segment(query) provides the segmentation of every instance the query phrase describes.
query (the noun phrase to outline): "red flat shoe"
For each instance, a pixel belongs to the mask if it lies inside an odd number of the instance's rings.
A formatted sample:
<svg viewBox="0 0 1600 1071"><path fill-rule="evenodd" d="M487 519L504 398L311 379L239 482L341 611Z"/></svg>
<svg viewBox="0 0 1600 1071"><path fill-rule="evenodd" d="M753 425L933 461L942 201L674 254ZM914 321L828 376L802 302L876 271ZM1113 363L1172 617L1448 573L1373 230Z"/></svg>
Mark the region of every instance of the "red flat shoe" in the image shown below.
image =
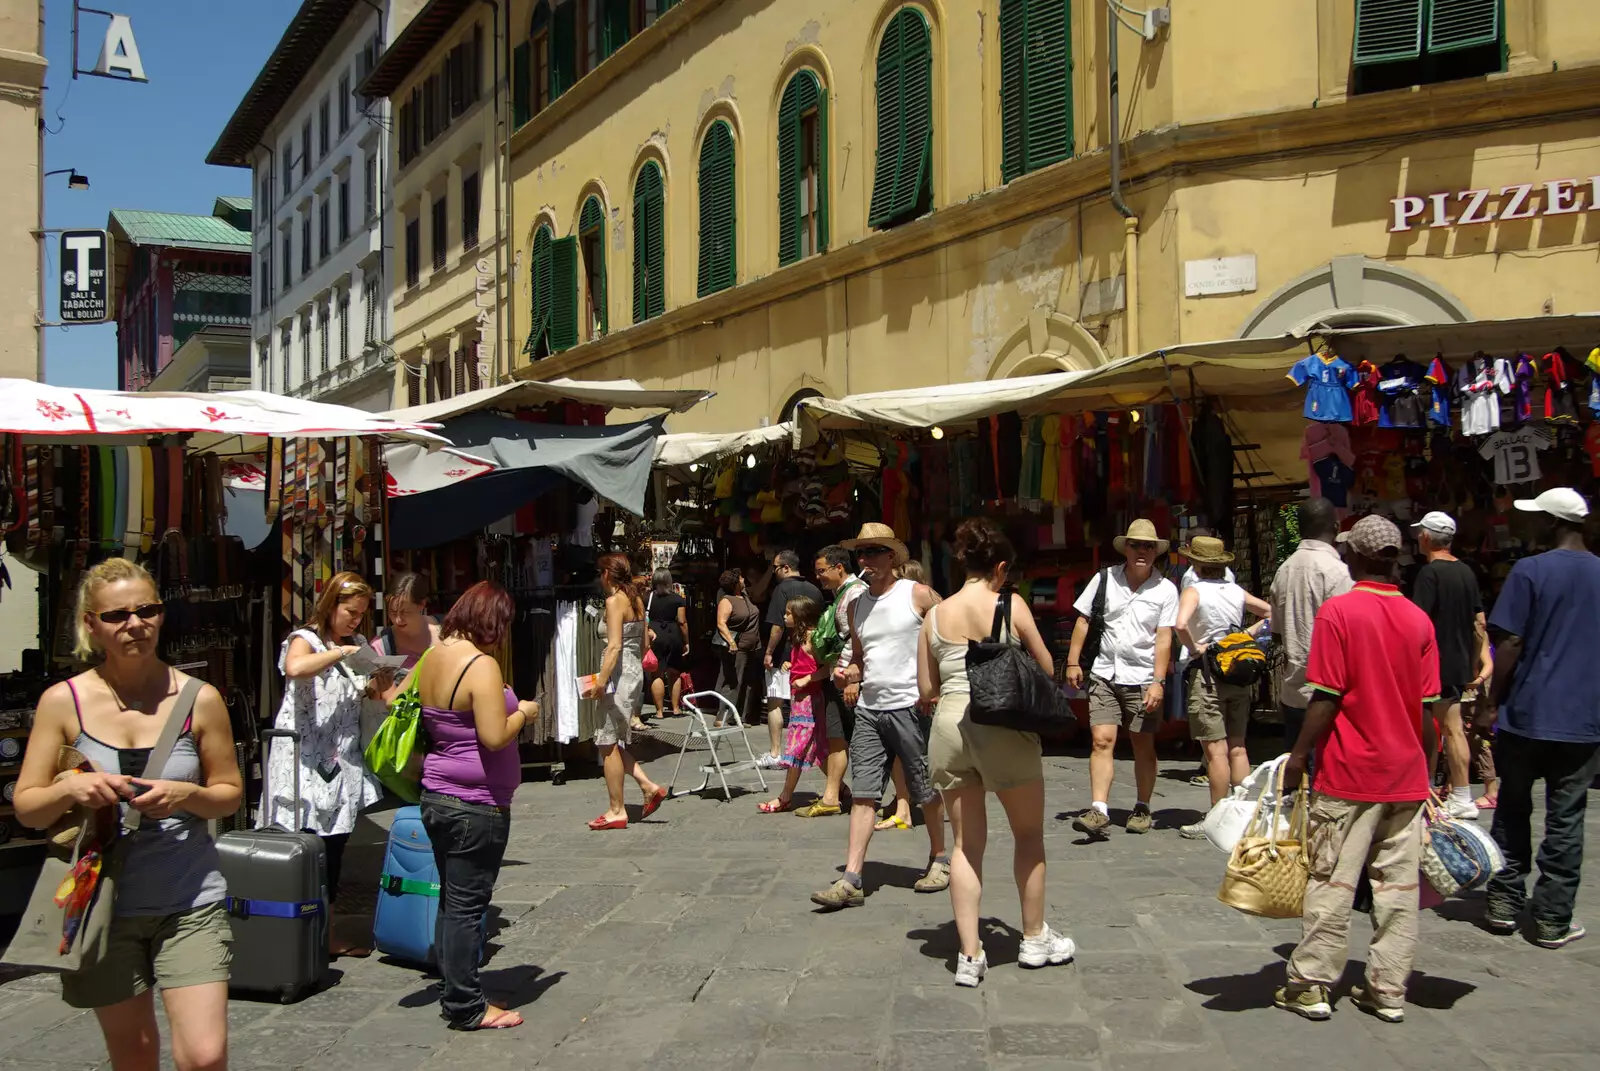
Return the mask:
<svg viewBox="0 0 1600 1071"><path fill-rule="evenodd" d="M667 790L663 787L646 800L642 808L640 816L641 820L647 818L657 811L669 796Z"/></svg>
<svg viewBox="0 0 1600 1071"><path fill-rule="evenodd" d="M595 831L618 830L627 828L628 822L626 818L614 820L609 820L603 815L592 820L587 824L590 829Z"/></svg>

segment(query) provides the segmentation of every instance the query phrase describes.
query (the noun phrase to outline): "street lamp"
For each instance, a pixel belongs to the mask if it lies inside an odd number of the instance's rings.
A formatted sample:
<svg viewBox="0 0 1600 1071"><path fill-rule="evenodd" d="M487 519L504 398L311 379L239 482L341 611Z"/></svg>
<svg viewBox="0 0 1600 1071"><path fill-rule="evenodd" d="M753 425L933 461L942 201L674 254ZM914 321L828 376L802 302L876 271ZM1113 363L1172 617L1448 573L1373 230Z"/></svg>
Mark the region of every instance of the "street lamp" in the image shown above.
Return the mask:
<svg viewBox="0 0 1600 1071"><path fill-rule="evenodd" d="M45 172L43 177L48 177L52 175L68 174L67 185L70 190L87 190L90 186L88 177L77 172L75 168L53 170Z"/></svg>

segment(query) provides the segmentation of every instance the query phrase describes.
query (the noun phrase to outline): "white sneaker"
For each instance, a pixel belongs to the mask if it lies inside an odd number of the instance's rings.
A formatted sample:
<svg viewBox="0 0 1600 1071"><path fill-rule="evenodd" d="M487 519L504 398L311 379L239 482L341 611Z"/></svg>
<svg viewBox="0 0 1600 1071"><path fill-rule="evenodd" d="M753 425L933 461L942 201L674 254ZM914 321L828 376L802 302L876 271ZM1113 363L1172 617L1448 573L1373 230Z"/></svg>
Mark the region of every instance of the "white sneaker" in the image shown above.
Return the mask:
<svg viewBox="0 0 1600 1071"><path fill-rule="evenodd" d="M775 769L780 765L781 759L768 753L764 753L757 758L757 766L762 769Z"/></svg>
<svg viewBox="0 0 1600 1071"><path fill-rule="evenodd" d="M1181 838L1193 840L1202 840L1206 839L1206 834L1203 822L1199 822L1180 827L1179 832Z"/></svg>
<svg viewBox="0 0 1600 1071"><path fill-rule="evenodd" d="M978 957L974 959L958 952L958 958L955 979L955 985L967 987L977 987L984 978L987 968L986 952L981 951Z"/></svg>
<svg viewBox="0 0 1600 1071"><path fill-rule="evenodd" d="M1464 820L1473 820L1479 817L1480 812L1478 807L1471 800L1464 801L1452 796L1447 798L1445 805L1445 810L1449 817Z"/></svg>
<svg viewBox="0 0 1600 1071"><path fill-rule="evenodd" d="M1076 948L1074 941L1053 931L1047 923L1037 936L1022 938L1018 959L1021 967L1038 968L1048 965L1060 965L1071 961L1075 954Z"/></svg>

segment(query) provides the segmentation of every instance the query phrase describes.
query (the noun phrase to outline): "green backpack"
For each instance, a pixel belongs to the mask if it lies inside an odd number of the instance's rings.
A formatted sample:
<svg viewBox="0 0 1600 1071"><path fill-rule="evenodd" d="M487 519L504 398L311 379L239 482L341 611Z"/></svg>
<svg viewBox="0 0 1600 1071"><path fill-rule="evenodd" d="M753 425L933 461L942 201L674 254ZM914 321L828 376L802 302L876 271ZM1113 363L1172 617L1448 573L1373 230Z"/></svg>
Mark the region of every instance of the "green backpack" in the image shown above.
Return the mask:
<svg viewBox="0 0 1600 1071"><path fill-rule="evenodd" d="M836 611L845 594L854 586L863 583L858 578L850 578L837 592L833 601L822 614L812 633L811 642L819 667L832 666L843 653L847 641L839 631L836 618Z"/></svg>
<svg viewBox="0 0 1600 1071"><path fill-rule="evenodd" d="M414 667L407 686L390 704L389 713L364 751L366 768L387 788L408 803L419 803L422 759L426 749L423 737L419 688L421 666L427 655L426 650Z"/></svg>

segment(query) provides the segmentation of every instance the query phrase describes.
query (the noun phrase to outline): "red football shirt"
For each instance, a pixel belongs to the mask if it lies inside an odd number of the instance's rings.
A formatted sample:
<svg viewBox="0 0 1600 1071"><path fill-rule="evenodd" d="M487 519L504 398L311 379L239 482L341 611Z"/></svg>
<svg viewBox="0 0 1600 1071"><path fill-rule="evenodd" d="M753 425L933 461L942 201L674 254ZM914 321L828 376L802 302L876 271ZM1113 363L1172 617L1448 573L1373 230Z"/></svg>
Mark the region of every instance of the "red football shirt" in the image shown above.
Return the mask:
<svg viewBox="0 0 1600 1071"><path fill-rule="evenodd" d="M1439 696L1439 667L1435 635L1431 620L1392 585L1362 581L1348 593L1325 601L1315 616L1306 676L1313 689L1340 697L1339 712L1316 754L1314 790L1344 799L1371 802L1423 801L1429 794L1426 758L1422 744L1421 721L1425 704Z"/></svg>

